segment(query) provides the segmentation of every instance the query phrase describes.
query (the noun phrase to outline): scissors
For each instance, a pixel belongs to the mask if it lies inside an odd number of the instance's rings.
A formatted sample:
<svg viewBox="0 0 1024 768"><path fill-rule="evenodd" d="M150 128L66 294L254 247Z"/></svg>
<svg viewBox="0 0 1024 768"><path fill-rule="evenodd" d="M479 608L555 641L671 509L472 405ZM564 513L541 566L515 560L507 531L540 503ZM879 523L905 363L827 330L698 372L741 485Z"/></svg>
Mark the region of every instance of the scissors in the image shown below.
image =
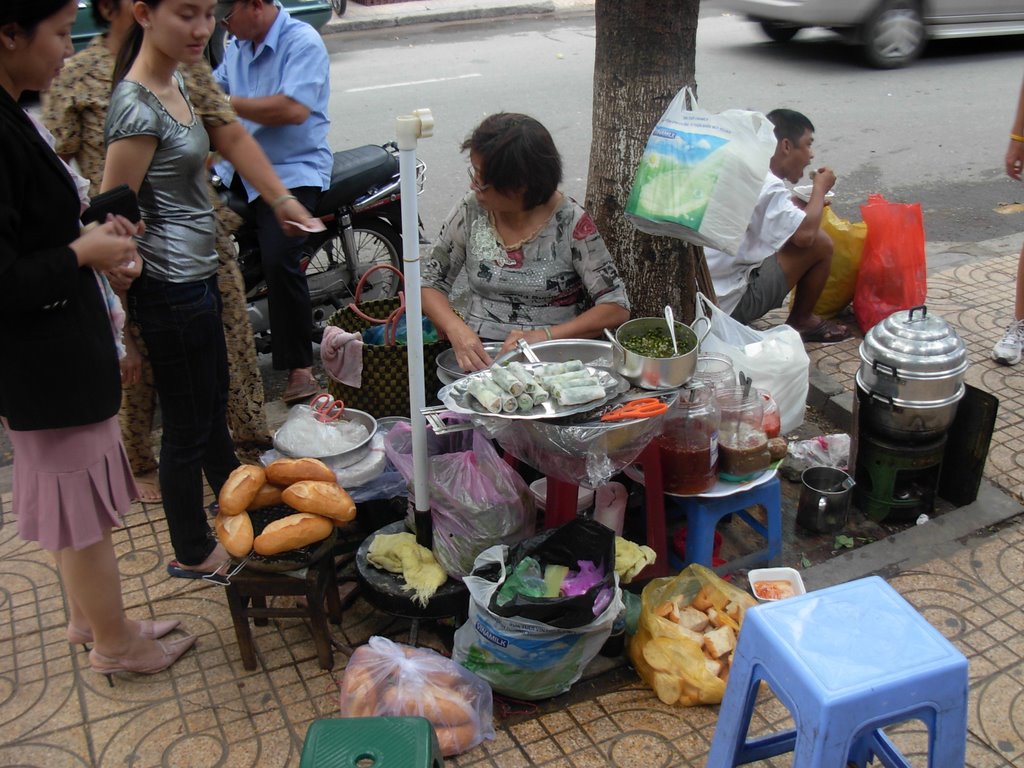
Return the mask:
<svg viewBox="0 0 1024 768"><path fill-rule="evenodd" d="M345 406L342 400L336 400L326 393L320 393L310 401L310 406L314 413L315 418L321 422L326 423L334 422L342 418Z"/></svg>
<svg viewBox="0 0 1024 768"><path fill-rule="evenodd" d="M638 398L601 416L601 421L615 421L635 419L642 419L660 415L668 411L668 405L657 398Z"/></svg>

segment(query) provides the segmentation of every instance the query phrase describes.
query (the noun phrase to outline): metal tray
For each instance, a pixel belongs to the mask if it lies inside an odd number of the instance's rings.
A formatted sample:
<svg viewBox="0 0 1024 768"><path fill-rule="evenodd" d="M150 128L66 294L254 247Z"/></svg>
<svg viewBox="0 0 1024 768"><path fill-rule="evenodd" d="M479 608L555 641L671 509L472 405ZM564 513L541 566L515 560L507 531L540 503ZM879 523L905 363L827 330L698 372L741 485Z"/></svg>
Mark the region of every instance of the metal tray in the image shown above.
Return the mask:
<svg viewBox="0 0 1024 768"><path fill-rule="evenodd" d="M285 450L280 444L278 438L279 429L275 431L272 440L274 448L284 456L292 458L315 458L321 460L335 468L343 468L359 462L369 454L371 441L377 430L377 422L375 418L366 412L352 408L345 408L341 420L362 424L368 432L367 438L346 451L332 455L316 454L312 451L303 451L296 453ZM297 405L292 408L303 408L311 410L309 406Z"/></svg>
<svg viewBox="0 0 1024 768"><path fill-rule="evenodd" d="M586 369L603 385L606 394L605 398L577 405L563 406L549 400L526 412L502 413L491 413L485 409L473 398L466 393L470 383L477 378L490 378L491 374L489 370L484 370L463 378L442 388L438 394L440 401L451 411L464 414L514 420L529 420L558 418L573 414L582 413L596 409L629 389L630 383L619 374L609 369L595 366L587 365ZM524 363L526 369L532 371L544 364Z"/></svg>

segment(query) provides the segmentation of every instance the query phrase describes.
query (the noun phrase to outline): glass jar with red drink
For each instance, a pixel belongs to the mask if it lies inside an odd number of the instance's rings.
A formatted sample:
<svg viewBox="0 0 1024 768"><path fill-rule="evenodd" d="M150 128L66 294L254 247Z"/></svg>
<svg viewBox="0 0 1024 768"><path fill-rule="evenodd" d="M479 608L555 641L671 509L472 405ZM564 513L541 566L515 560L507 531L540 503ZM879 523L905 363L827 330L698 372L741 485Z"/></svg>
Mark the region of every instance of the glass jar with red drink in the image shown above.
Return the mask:
<svg viewBox="0 0 1024 768"><path fill-rule="evenodd" d="M780 412L777 404L770 392L758 388L757 392L761 399L763 411L762 422L762 426L768 439L780 436L781 428Z"/></svg>
<svg viewBox="0 0 1024 768"><path fill-rule="evenodd" d="M663 431L657 440L661 456L664 490L670 493L691 495L702 493L714 485L717 478L719 413L712 390L700 384L692 384L681 390L678 401L666 416Z"/></svg>

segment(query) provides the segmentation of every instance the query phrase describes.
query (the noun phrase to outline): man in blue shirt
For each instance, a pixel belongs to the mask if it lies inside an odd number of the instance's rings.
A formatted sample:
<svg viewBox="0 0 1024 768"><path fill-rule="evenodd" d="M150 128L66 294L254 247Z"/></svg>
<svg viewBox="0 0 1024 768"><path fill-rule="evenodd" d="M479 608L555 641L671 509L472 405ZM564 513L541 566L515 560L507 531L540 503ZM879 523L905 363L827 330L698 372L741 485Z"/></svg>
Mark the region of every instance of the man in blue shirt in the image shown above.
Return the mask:
<svg viewBox="0 0 1024 768"><path fill-rule="evenodd" d="M265 200L224 161L215 170L231 187L244 190L256 213L259 244L269 291L269 309L273 368L290 371L283 399L288 403L307 399L321 390L312 373L311 304L307 283L300 265L305 238L285 236L274 217L274 208L293 196L312 211L321 193L329 187L333 160L328 143L329 56L319 33L309 24L291 18L285 10L271 0L217 0L219 20L236 39L226 49L224 59L214 74L241 120L261 146L291 194L276 200Z"/></svg>

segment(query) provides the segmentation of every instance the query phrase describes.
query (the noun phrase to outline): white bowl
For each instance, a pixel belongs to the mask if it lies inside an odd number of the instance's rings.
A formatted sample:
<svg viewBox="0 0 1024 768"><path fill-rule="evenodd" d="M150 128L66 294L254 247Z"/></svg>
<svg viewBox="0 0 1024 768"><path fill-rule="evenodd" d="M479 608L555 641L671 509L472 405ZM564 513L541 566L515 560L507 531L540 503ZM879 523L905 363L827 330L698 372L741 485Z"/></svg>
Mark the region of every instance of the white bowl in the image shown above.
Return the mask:
<svg viewBox="0 0 1024 768"><path fill-rule="evenodd" d="M788 597L806 594L806 590L799 572L793 568L785 567L778 567L774 568L751 569L747 577L753 594L760 602L771 602ZM758 594L757 586L769 582L784 582L792 588L792 595L787 594L779 597L763 597Z"/></svg>
<svg viewBox="0 0 1024 768"><path fill-rule="evenodd" d="M795 186L792 191L794 195L805 202L809 202L811 193L813 189L813 185L811 184ZM824 198L826 202L832 200L835 196L835 192L831 190L826 193Z"/></svg>

